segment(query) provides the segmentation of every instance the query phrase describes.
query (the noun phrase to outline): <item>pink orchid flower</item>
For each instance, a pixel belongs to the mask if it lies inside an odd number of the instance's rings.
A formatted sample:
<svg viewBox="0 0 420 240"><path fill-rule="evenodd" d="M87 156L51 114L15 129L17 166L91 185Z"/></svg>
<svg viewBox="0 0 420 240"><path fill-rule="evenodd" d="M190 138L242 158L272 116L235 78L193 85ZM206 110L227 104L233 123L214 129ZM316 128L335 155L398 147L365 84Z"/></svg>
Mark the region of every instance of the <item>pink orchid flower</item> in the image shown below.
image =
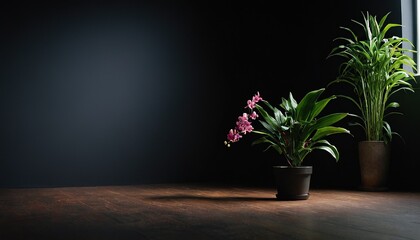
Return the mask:
<svg viewBox="0 0 420 240"><path fill-rule="evenodd" d="M239 141L243 136L242 135L252 132L254 129L250 120L255 120L259 117L257 113L253 110L251 114L245 113L238 117L235 128L230 130L227 136L228 143L227 141L225 141L225 145L229 147L231 143ZM263 99L262 98L259 92L257 92L252 98L252 100L248 100L246 105L245 108L249 108L251 110L255 108L256 107L256 103Z"/></svg>
<svg viewBox="0 0 420 240"><path fill-rule="evenodd" d="M245 108L254 109L255 107L256 102L252 101L253 100L248 100L247 102L247 106L245 106Z"/></svg>
<svg viewBox="0 0 420 240"><path fill-rule="evenodd" d="M259 92L257 92L257 94L253 96L252 102L253 101L255 103L260 102L258 101L263 100L262 97L261 97Z"/></svg>
<svg viewBox="0 0 420 240"><path fill-rule="evenodd" d="M254 120L259 117L257 113L254 111L253 111L251 115L249 117L253 120Z"/></svg>
<svg viewBox="0 0 420 240"><path fill-rule="evenodd" d="M239 141L240 137L241 138L243 137L238 133L236 129L230 129L230 130L227 136L227 139L232 142L236 142Z"/></svg>

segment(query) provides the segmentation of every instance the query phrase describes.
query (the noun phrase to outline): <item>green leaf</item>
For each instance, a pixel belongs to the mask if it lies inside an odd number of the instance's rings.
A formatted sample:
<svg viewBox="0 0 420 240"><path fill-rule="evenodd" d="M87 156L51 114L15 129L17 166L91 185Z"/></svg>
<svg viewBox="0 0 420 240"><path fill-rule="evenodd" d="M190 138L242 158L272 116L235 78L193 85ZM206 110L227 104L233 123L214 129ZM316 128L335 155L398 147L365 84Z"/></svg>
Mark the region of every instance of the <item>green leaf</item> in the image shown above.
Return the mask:
<svg viewBox="0 0 420 240"><path fill-rule="evenodd" d="M296 111L297 117L296 121L306 121L312 114L313 109L314 111L314 107L315 103L319 97L323 92L326 88L322 88L320 89L311 91L306 94L302 99L297 106Z"/></svg>
<svg viewBox="0 0 420 240"><path fill-rule="evenodd" d="M281 155L283 152L279 146L277 145L270 145Z"/></svg>
<svg viewBox="0 0 420 240"><path fill-rule="evenodd" d="M313 141L316 141L321 139L325 137L333 134L344 133L350 134L350 131L346 129L341 127L337 127L329 126L330 127L326 127L318 129L312 138Z"/></svg>
<svg viewBox="0 0 420 240"><path fill-rule="evenodd" d="M276 108L272 109L274 110L275 121L276 120L278 125L282 125L285 122L286 118L280 110Z"/></svg>
<svg viewBox="0 0 420 240"><path fill-rule="evenodd" d="M272 110L274 110L274 108L269 102L265 100L261 100L264 104Z"/></svg>
<svg viewBox="0 0 420 240"><path fill-rule="evenodd" d="M338 161L340 156L339 157L339 153L336 147L332 145L325 145L321 146L317 146L312 148L315 149L323 150L329 153L332 157Z"/></svg>
<svg viewBox="0 0 420 240"><path fill-rule="evenodd" d="M293 97L292 93L290 91L289 96L289 102L290 106L292 109L296 109L297 105L298 105L296 101Z"/></svg>
<svg viewBox="0 0 420 240"><path fill-rule="evenodd" d="M322 117L315 121L317 122L310 128L313 129L317 129L332 125L346 117L349 114L345 113L334 113Z"/></svg>
<svg viewBox="0 0 420 240"><path fill-rule="evenodd" d="M311 120L318 116L330 101L331 100L337 98L334 95L327 98L321 100L315 103L314 109L312 111L312 115L310 116L310 120Z"/></svg>
<svg viewBox="0 0 420 240"><path fill-rule="evenodd" d="M386 134L388 140L391 141L392 139L392 133L390 125L385 121L383 123L383 128Z"/></svg>
<svg viewBox="0 0 420 240"><path fill-rule="evenodd" d="M276 145L276 143L270 140L266 137L262 137L258 139L254 141L253 141L251 145L255 145L263 143L267 143L271 145Z"/></svg>
<svg viewBox="0 0 420 240"><path fill-rule="evenodd" d="M268 114L260 105L256 104L256 108L259 112L265 121L271 128L273 131L277 129L278 129L277 123L276 123L275 119ZM262 121L260 120L260 122L264 122ZM264 127L268 128L265 126L264 126Z"/></svg>
<svg viewBox="0 0 420 240"><path fill-rule="evenodd" d="M391 107L394 108L398 108L400 106L399 103L395 102L393 102L389 103L386 107L386 109Z"/></svg>
<svg viewBox="0 0 420 240"><path fill-rule="evenodd" d="M266 132L254 130L253 129L252 133L263 135L270 136L272 136L272 134Z"/></svg>

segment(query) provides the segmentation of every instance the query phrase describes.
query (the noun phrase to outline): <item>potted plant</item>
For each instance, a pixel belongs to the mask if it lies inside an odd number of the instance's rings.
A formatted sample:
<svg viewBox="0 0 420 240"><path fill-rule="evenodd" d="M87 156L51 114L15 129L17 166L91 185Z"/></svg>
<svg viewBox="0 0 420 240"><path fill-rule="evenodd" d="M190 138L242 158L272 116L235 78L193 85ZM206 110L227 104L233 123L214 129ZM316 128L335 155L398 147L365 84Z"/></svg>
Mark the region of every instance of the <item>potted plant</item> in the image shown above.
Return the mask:
<svg viewBox="0 0 420 240"><path fill-rule="evenodd" d="M400 113L394 109L399 107L398 102L390 99L394 94L402 90L414 92L411 82L415 80L412 70L416 70L416 65L410 55L414 50L404 48L406 44L413 45L408 39L396 36L387 37L389 29L402 26L396 23L386 23L389 13L385 15L378 21L377 17L366 12L363 16L363 22L351 20L363 29L364 36L359 37L350 29L346 27L339 27L349 33L350 37L339 37L333 40L343 42L332 49L328 57L337 56L345 59L340 67L338 77L330 83L342 83L349 84L353 93L340 95L352 101L359 110L359 114L350 114L356 119L354 124L362 127L365 134L365 140L359 141L358 146L362 189L376 191L387 189L390 149L389 144L392 140L392 135L400 135L391 130L391 126L385 119L388 115Z"/></svg>
<svg viewBox="0 0 420 240"><path fill-rule="evenodd" d="M228 147L239 140L248 133L254 133L260 136L251 144L266 144L267 146L264 151L272 149L285 158L287 165L283 165L273 166L277 187L276 199L308 199L309 195L310 177L312 173L312 166L303 166L302 164L307 155L316 149L328 152L334 159L339 160L339 152L336 146L327 141L326 137L333 134L344 133L350 133L347 129L333 125L348 115L345 113L332 113L321 117L320 114L330 101L336 98L335 95L319 100L320 96L326 88L310 91L298 103L294 98L291 92L288 99L283 98L279 108L273 106L267 101L263 99L258 92L254 95L252 99L247 101L246 107L250 113L244 113L238 117L235 128L230 130L227 136L225 143ZM260 130L254 130L253 122L259 118Z"/></svg>

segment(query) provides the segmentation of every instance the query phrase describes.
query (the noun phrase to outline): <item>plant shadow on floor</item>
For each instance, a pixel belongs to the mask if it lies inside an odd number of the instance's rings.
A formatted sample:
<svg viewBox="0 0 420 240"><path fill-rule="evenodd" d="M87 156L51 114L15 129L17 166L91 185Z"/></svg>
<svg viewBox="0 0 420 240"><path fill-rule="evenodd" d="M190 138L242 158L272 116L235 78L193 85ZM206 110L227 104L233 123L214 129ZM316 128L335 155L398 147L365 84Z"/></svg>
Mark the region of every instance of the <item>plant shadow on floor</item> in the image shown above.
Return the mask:
<svg viewBox="0 0 420 240"><path fill-rule="evenodd" d="M157 196L149 197L149 199L154 200L169 200L167 201L174 200L196 200L213 201L228 202L232 202L239 201L237 202L244 201L250 201L248 202L257 201L277 201L276 197L270 197L272 198L266 197L236 197L216 196L207 196L187 195L171 195L169 196Z"/></svg>

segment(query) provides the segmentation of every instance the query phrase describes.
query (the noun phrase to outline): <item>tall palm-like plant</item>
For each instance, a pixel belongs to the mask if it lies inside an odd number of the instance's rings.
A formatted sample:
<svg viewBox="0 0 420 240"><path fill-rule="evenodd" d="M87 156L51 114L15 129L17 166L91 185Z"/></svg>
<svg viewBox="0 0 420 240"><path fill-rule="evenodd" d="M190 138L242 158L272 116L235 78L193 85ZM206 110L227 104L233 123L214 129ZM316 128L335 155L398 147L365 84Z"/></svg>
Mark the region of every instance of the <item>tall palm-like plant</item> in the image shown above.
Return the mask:
<svg viewBox="0 0 420 240"><path fill-rule="evenodd" d="M391 28L402 27L402 24L392 23L386 23L387 18L390 13L386 14L378 21L376 16L371 16L368 11L366 14L362 13L364 22L359 22L353 19L352 21L364 29L364 38L359 38L352 30L346 27L340 27L348 32L352 37L339 37L333 40L338 40L344 42L332 50L328 57L337 56L344 58L345 60L340 67L339 75L332 83L343 82L351 85L354 91L354 96L343 96L353 102L361 112L355 115L359 120L355 124L360 126L364 129L366 140L371 141L380 141L391 142L393 134L399 134L392 131L390 125L385 119L387 115L400 113L392 109L399 107L399 103L391 100L392 95L402 90L414 92L411 82L415 82L414 74L411 70L416 70L416 64L408 53L416 51L414 50L405 48L404 42L414 47L411 41L406 38L393 36L387 38L387 33Z"/></svg>

